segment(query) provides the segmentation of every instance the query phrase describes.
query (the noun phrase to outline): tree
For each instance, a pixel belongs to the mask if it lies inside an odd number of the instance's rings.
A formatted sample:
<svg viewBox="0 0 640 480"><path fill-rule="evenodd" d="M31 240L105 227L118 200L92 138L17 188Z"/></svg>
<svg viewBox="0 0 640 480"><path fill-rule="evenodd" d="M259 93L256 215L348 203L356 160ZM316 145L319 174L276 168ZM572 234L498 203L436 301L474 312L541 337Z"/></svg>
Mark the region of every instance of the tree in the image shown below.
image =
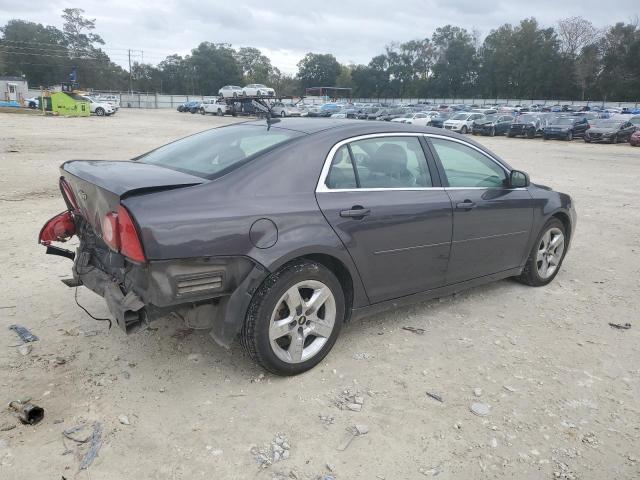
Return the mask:
<svg viewBox="0 0 640 480"><path fill-rule="evenodd" d="M618 23L608 29L599 43L602 59L602 71L599 77L599 86L604 98L627 99L640 99L640 68L638 59L640 58L640 30L636 24Z"/></svg>
<svg viewBox="0 0 640 480"><path fill-rule="evenodd" d="M257 48L249 47L242 47L235 53L235 57L244 78L245 83L257 83L266 84L270 82L270 78L274 75L274 69L269 58L262 54Z"/></svg>
<svg viewBox="0 0 640 480"><path fill-rule="evenodd" d="M334 56L330 54L323 54L307 53L303 59L298 64L298 73L297 77L300 81L303 88L315 86L335 86L337 79L341 72L341 66Z"/></svg>
<svg viewBox="0 0 640 480"><path fill-rule="evenodd" d="M592 23L581 17L569 17L558 21L558 27L557 32L560 43L561 53L568 56L570 58L575 59L584 48L590 45L597 43L600 33Z"/></svg>
<svg viewBox="0 0 640 480"><path fill-rule="evenodd" d="M67 43L69 49L74 56L90 53L94 48L94 44L105 44L104 40L98 35L92 32L95 28L95 19L88 19L83 16L85 10L78 8L67 8L63 10L62 18L64 21L63 30Z"/></svg>
<svg viewBox="0 0 640 480"><path fill-rule="evenodd" d="M436 93L443 96L447 94L454 96L467 95L472 93L477 73L477 61L473 38L465 29L449 25L437 29L432 36L432 41L435 51L436 61L433 67L433 77L431 83Z"/></svg>
<svg viewBox="0 0 640 480"><path fill-rule="evenodd" d="M191 94L208 95L215 95L222 86L229 84L238 84L242 82L242 74L236 59L234 50L227 44L220 43L202 42L199 46L192 50L191 56L186 58L183 65L186 76L188 90Z"/></svg>

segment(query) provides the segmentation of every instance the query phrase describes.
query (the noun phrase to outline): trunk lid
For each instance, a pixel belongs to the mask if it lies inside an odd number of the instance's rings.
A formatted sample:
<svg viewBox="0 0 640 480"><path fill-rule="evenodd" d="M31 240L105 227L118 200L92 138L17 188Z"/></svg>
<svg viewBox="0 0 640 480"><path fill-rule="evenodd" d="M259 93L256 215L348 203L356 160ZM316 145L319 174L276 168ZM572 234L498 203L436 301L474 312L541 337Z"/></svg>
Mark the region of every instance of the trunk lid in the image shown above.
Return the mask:
<svg viewBox="0 0 640 480"><path fill-rule="evenodd" d="M197 185L203 183L208 180L199 177L158 166L132 161L90 161L77 160L64 163L61 167L61 175L71 188L78 206L80 215L92 226L96 233L102 236L102 222L108 212L117 212L121 200L127 197L166 190Z"/></svg>

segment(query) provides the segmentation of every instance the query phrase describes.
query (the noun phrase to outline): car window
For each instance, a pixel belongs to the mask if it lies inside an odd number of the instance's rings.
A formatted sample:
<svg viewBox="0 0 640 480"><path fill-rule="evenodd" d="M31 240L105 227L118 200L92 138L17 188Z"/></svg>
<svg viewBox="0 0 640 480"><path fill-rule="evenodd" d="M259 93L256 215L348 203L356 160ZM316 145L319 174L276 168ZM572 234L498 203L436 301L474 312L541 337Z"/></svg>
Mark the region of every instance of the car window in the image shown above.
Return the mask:
<svg viewBox="0 0 640 480"><path fill-rule="evenodd" d="M403 188L432 187L432 181L420 142L417 137L380 137L355 141L350 144L359 181L359 188Z"/></svg>
<svg viewBox="0 0 640 480"><path fill-rule="evenodd" d="M259 154L304 134L295 131L275 128L267 129L261 126L247 125L233 125L228 127L216 128L198 133L161 147L137 158L139 162L153 164L210 179L216 178L247 162Z"/></svg>
<svg viewBox="0 0 640 480"><path fill-rule="evenodd" d="M500 166L483 154L469 146L456 142L432 137L431 141L443 167L450 187L503 187L506 179L506 173Z"/></svg>
<svg viewBox="0 0 640 480"><path fill-rule="evenodd" d="M357 184L354 170L347 146L343 145L336 153L333 158L332 162L326 182L327 187L333 189L352 189L357 188Z"/></svg>

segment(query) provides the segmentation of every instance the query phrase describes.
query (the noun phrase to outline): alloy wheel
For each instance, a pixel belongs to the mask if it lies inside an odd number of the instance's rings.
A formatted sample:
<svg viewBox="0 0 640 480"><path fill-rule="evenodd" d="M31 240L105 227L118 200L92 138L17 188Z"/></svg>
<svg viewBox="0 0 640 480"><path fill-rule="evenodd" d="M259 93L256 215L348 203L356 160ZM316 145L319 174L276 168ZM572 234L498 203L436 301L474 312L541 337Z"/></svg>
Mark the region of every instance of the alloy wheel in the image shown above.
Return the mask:
<svg viewBox="0 0 640 480"><path fill-rule="evenodd" d="M318 280L306 280L295 284L286 291L278 301L271 316L269 327L269 338L272 350L279 359L287 363L300 363L308 360L318 354L333 332L336 319L336 302L333 294L328 286Z"/></svg>
<svg viewBox="0 0 640 480"><path fill-rule="evenodd" d="M546 231L540 240L537 251L536 260L536 267L538 275L543 279L548 279L556 272L562 259L565 241L563 232L559 228L553 227Z"/></svg>

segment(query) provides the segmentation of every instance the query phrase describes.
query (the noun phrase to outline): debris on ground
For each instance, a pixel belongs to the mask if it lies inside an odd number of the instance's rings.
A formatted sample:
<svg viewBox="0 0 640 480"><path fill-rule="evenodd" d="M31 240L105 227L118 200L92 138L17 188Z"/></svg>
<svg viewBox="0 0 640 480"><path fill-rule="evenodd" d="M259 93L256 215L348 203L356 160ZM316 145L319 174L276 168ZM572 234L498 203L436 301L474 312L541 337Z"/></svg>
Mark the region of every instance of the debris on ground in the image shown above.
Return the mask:
<svg viewBox="0 0 640 480"><path fill-rule="evenodd" d="M124 425L129 425L131 424L129 419L127 415L120 415L118 418L119 422Z"/></svg>
<svg viewBox="0 0 640 480"><path fill-rule="evenodd" d="M23 326L15 324L9 325L9 329L15 331L20 338L23 342L27 343L39 340L39 338L30 331L30 330Z"/></svg>
<svg viewBox="0 0 640 480"><path fill-rule="evenodd" d="M250 452L260 467L265 468L282 460L287 460L290 456L290 446L284 434L278 433L274 436L274 440L271 444L260 447L255 446L251 448Z"/></svg>
<svg viewBox="0 0 640 480"><path fill-rule="evenodd" d="M80 424L65 430L62 432L63 436L81 445L87 445L89 446L80 463L79 470L85 470L91 465L95 458L97 456L102 445L102 426L99 422L95 422L91 425L87 424Z"/></svg>
<svg viewBox="0 0 640 480"><path fill-rule="evenodd" d="M426 331L425 329L421 328L414 327L410 326L403 326L402 329L416 334L423 335Z"/></svg>
<svg viewBox="0 0 640 480"><path fill-rule="evenodd" d="M320 421L326 425L330 425L335 423L335 417L328 415L318 415Z"/></svg>
<svg viewBox="0 0 640 480"><path fill-rule="evenodd" d="M620 324L611 322L607 323L613 328L617 329L626 330L630 329L631 328L631 324L630 323Z"/></svg>
<svg viewBox="0 0 640 480"><path fill-rule="evenodd" d="M0 431L8 431L13 429L17 427L16 426L15 424L7 423L2 423L4 424L0 424Z"/></svg>
<svg viewBox="0 0 640 480"><path fill-rule="evenodd" d="M474 396L478 397L482 396L482 394L483 392L481 388L475 388L473 392L474 394Z"/></svg>
<svg viewBox="0 0 640 480"><path fill-rule="evenodd" d="M441 403L443 403L443 399L439 394L427 391L426 394L429 397Z"/></svg>
<svg viewBox="0 0 640 480"><path fill-rule="evenodd" d="M346 429L347 433L342 442L338 445L337 450L340 451L345 451L356 437L366 435L369 431L368 426L363 424L356 424Z"/></svg>
<svg viewBox="0 0 640 480"><path fill-rule="evenodd" d="M27 401L26 402L18 401L13 401L9 403L9 408L18 414L18 418L23 424L34 425L40 422L44 416L44 409Z"/></svg>
<svg viewBox="0 0 640 480"><path fill-rule="evenodd" d="M473 403L470 407L471 412L479 416L485 416L489 415L490 411L490 407L488 405L481 403L475 402L477 403Z"/></svg>
<svg viewBox="0 0 640 480"><path fill-rule="evenodd" d="M26 344L19 345L17 349L17 350L22 356L26 356L30 354L32 350L32 345L28 343L24 343Z"/></svg>
<svg viewBox="0 0 640 480"><path fill-rule="evenodd" d="M346 389L334 398L334 403L339 409L344 410L346 409L357 412L361 411L364 403L364 397L360 395L357 391L353 392L351 389Z"/></svg>

